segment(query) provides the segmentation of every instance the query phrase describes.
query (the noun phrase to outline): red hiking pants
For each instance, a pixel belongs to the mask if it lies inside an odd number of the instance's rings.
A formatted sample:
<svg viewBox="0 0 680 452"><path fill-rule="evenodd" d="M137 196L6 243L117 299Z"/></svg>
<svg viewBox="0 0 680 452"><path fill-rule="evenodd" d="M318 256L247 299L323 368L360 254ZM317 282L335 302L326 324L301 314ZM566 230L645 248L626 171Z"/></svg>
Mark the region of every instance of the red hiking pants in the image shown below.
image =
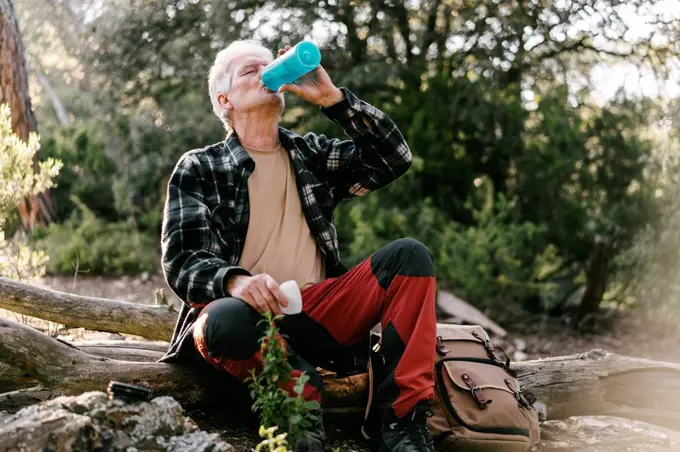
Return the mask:
<svg viewBox="0 0 680 452"><path fill-rule="evenodd" d="M302 313L285 317L277 323L285 341L294 378L304 371L311 377L303 394L305 398L322 402L323 385L315 367L323 367L330 362L341 362L367 340L371 328L380 322L382 326L382 349L384 354L387 377L378 387L377 396L384 414L401 417L409 413L417 402L433 397L433 365L436 329L435 308L435 278L431 255L424 245L412 239L399 239L385 246L340 277L327 279L302 291L303 305ZM194 327L194 343L201 356L211 364L243 381L249 374L250 369L261 369L262 365L258 340L263 334L260 315L243 301L235 298L223 298L210 303L202 310Z"/></svg>

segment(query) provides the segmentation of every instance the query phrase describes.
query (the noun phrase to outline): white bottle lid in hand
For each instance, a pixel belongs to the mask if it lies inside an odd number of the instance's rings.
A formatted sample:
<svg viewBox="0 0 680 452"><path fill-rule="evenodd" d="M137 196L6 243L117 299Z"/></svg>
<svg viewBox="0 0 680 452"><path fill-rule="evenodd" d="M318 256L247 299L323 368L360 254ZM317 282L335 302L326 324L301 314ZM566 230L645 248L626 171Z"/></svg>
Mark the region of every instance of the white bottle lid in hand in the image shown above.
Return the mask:
<svg viewBox="0 0 680 452"><path fill-rule="evenodd" d="M280 286L281 290L287 298L288 302L288 307L281 306L281 311L283 314L290 315L299 314L302 310L302 299L300 290L298 285L295 280L284 281Z"/></svg>

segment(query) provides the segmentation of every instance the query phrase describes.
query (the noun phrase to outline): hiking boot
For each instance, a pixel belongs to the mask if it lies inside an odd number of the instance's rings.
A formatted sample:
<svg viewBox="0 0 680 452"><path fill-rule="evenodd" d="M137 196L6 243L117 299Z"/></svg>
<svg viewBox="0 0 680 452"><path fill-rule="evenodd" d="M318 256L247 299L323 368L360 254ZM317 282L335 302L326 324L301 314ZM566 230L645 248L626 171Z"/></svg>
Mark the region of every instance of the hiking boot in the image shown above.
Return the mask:
<svg viewBox="0 0 680 452"><path fill-rule="evenodd" d="M433 414L430 409L431 401L422 401L417 404L412 412L400 419L395 418L384 423L382 431L382 439L380 452L435 452L434 446L427 425L427 418Z"/></svg>
<svg viewBox="0 0 680 452"><path fill-rule="evenodd" d="M312 424L296 442L295 447L295 452L323 452L325 443L325 432L323 424L322 413L320 410L315 410L316 419L312 423Z"/></svg>

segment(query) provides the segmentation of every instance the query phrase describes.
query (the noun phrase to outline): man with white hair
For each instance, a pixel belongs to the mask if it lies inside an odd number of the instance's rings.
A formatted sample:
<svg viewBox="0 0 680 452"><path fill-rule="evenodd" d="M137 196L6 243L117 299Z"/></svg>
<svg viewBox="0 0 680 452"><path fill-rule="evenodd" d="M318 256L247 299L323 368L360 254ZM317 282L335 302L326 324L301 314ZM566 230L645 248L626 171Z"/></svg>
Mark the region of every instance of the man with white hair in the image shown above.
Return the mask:
<svg viewBox="0 0 680 452"><path fill-rule="evenodd" d="M216 368L244 381L251 369L260 370L263 364L258 341L264 332L259 321L263 312L279 313L288 303L278 284L294 279L302 290L302 312L277 319L295 378L305 371L310 377L302 397L322 403L322 383L316 367L344 371L367 354L367 341L371 328L380 321L386 376L376 391L382 417L381 450L403 452L434 451L425 421L433 395L433 368L436 330L434 270L431 255L424 245L408 237L391 242L348 271L341 261L333 212L340 201L367 194L390 183L409 170L413 155L396 125L381 111L356 97L349 89L336 87L321 65L294 84L284 85L277 93L269 91L261 81L262 70L274 57L267 49L253 41L238 41L218 53L209 75L209 91L214 111L229 133L224 141L191 151L180 157L169 181L162 231L162 264L168 285L184 301L169 349L162 362L182 361L185 352L197 354ZM318 107L327 118L341 126L350 139L341 140L311 133L300 136L278 125L285 105L283 92L294 94ZM324 429L320 418L296 444L296 451L323 451ZM292 383L284 388L292 392Z"/></svg>

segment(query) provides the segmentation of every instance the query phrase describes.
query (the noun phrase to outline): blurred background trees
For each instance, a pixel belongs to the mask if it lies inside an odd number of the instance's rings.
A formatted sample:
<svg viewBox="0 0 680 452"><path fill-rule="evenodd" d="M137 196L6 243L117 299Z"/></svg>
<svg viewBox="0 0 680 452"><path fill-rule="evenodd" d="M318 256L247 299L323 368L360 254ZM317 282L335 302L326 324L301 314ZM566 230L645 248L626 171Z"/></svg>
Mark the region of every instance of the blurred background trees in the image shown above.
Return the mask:
<svg viewBox="0 0 680 452"><path fill-rule="evenodd" d="M178 157L186 151L224 139L220 121L212 114L206 86L207 72L216 53L236 38L258 38L273 50L308 36L322 46L323 63L335 81L387 112L403 130L417 158L411 172L386 189L340 206L336 214L346 263L353 264L381 245L400 236L414 236L432 249L440 284L496 316L527 310L557 314L595 292L595 310L604 294L605 303L662 302L678 298L673 280L678 268L677 200L678 104L664 88L678 88L667 80L677 78L680 7L675 1L582 0L578 1L417 0L229 1L205 0L21 0L15 3L30 75L30 93L41 133L42 153L65 164L52 191L59 220L32 232L31 239L50 256L49 271L71 273L75 262L92 273L115 274L158 270L158 237L167 180ZM308 130L340 136L343 132L310 107L289 96L283 125L301 133ZM629 89L639 75L641 89ZM605 266L591 264L598 254Z"/></svg>

